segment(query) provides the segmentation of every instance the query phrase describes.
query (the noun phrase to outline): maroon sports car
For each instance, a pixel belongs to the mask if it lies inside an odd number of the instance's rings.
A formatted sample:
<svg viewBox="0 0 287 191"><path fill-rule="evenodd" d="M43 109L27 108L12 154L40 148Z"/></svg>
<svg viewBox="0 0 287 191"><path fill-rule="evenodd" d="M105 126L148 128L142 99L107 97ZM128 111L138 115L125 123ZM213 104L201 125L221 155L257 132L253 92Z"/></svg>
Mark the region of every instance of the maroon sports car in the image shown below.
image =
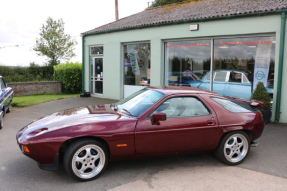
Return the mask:
<svg viewBox="0 0 287 191"><path fill-rule="evenodd" d="M161 87L159 88L146 88L115 104L107 105L95 105L65 110L38 119L20 130L17 134L17 141L23 153L38 162L39 168L47 170L57 170L59 164L63 164L67 173L77 180L86 181L96 178L107 167L108 161L180 154L213 151L220 160L226 164L233 165L241 163L247 156L250 150L250 145L262 135L264 124L261 113L257 108L261 102L234 99L223 97L212 92L197 89L180 87Z"/></svg>

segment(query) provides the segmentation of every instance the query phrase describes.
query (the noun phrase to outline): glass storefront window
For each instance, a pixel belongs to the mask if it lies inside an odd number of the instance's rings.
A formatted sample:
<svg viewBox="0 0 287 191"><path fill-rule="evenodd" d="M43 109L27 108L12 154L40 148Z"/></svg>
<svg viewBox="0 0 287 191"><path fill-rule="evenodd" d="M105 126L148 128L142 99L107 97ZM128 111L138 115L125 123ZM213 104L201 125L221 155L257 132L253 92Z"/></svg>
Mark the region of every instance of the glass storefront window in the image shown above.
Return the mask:
<svg viewBox="0 0 287 191"><path fill-rule="evenodd" d="M211 48L214 48L213 82L212 91L225 96L249 99L257 84L260 81L264 83L268 93L273 99L275 60L275 49L276 41L275 36L265 37L252 37L234 38L214 39L214 47L211 47L211 40L199 40L189 41L167 42L165 44L165 85L172 86L185 86L198 88L208 90L210 90L210 72Z"/></svg>
<svg viewBox="0 0 287 191"><path fill-rule="evenodd" d="M196 41L189 41L167 42L165 44L165 84L169 86L178 86L197 87L200 83L201 78L210 70L211 50L210 40L198 40Z"/></svg>
<svg viewBox="0 0 287 191"><path fill-rule="evenodd" d="M150 44L148 43L141 43L139 44L134 44L124 45L124 85L146 86L149 86L150 82Z"/></svg>
<svg viewBox="0 0 287 191"><path fill-rule="evenodd" d="M252 37L248 38L241 38L219 39L215 40L214 45L214 73L215 77L213 87L213 91L221 94L225 96L245 98L248 99L250 98L252 93L256 86L259 81L263 82L267 90L271 97L273 96L274 75L275 63L275 37ZM220 84L216 83L216 76L221 72L224 71L227 73L226 79L226 83Z"/></svg>
<svg viewBox="0 0 287 191"><path fill-rule="evenodd" d="M91 51L90 54L93 55L103 55L104 48L102 47L104 46L94 46L96 47L91 47L90 50Z"/></svg>

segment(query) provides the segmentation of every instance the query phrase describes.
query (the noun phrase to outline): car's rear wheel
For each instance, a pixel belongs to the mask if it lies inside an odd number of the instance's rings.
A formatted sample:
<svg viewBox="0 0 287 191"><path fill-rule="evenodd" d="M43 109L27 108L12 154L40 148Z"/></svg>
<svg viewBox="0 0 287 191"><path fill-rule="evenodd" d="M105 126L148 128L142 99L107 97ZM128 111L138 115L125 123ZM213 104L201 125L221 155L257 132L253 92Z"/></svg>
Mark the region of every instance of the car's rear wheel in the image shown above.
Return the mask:
<svg viewBox="0 0 287 191"><path fill-rule="evenodd" d="M236 132L231 132L225 135L221 141L215 153L218 159L219 159L224 163L230 165L236 165L241 163L245 160L249 153L250 149L250 141L249 137L246 133L239 131L234 131Z"/></svg>
<svg viewBox="0 0 287 191"><path fill-rule="evenodd" d="M82 140L76 142L69 146L64 155L64 167L68 174L78 181L87 181L92 180L96 178L104 171L107 166L108 162L108 155L107 148L100 142L95 140L88 139Z"/></svg>

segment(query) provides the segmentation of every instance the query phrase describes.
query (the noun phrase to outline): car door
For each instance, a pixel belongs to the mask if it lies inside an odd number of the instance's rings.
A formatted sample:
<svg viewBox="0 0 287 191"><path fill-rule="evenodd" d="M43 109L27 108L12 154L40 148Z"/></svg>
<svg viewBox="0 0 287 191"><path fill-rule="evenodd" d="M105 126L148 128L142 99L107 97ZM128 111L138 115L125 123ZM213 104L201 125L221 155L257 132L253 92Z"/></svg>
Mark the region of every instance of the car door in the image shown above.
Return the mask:
<svg viewBox="0 0 287 191"><path fill-rule="evenodd" d="M1 90L3 94L4 104L5 108L7 108L8 104L9 106L10 101L6 86L6 84L3 79L4 78L0 78Z"/></svg>
<svg viewBox="0 0 287 191"><path fill-rule="evenodd" d="M227 76L228 72L226 71L217 71L213 73L213 89L212 91L221 95L224 95L225 88L227 83ZM210 74L208 74L203 82L198 88L208 90L210 90Z"/></svg>
<svg viewBox="0 0 287 191"><path fill-rule="evenodd" d="M225 87L227 83L227 78L228 80L227 76L228 72L226 71L217 71L219 72L215 72L214 76L213 85L213 92L217 93L221 95L224 95L225 93Z"/></svg>
<svg viewBox="0 0 287 191"><path fill-rule="evenodd" d="M244 73L235 71L230 72L230 73L228 82L225 88L226 88L225 92L225 96L242 98L249 99L250 99L251 95L251 84L248 79L245 75Z"/></svg>
<svg viewBox="0 0 287 191"><path fill-rule="evenodd" d="M200 150L207 146L214 136L218 126L217 118L214 111L209 107L208 107L206 102L197 95L180 95L176 96L172 96L165 99L152 108L144 115L140 117L135 130L135 139L136 155L155 155L170 154ZM157 125L152 125L150 117L155 113L166 113L166 120L161 122Z"/></svg>
<svg viewBox="0 0 287 191"><path fill-rule="evenodd" d="M0 104L6 107L6 103L7 105L6 100L6 93L5 89L6 89L5 85L2 79L2 77L0 77Z"/></svg>

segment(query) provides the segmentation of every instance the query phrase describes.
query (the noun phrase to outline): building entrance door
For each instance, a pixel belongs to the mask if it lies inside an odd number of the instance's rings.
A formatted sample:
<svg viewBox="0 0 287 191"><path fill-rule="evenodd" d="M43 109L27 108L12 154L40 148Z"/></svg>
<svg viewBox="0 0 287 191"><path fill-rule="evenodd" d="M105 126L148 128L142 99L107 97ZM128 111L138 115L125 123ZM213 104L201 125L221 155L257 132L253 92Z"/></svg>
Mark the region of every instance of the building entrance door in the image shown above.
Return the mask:
<svg viewBox="0 0 287 191"><path fill-rule="evenodd" d="M92 61L91 68L91 93L94 94L103 94L103 58L101 57L94 57Z"/></svg>

